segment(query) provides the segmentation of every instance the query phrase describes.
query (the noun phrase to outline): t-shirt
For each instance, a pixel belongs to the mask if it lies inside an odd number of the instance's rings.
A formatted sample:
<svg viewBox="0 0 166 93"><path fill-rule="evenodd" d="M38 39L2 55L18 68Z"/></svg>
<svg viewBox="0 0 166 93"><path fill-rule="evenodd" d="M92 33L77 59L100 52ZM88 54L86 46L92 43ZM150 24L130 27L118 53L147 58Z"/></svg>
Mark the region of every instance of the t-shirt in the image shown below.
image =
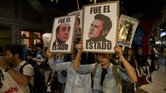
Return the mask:
<svg viewBox="0 0 166 93"><path fill-rule="evenodd" d="M3 79L1 76L1 81L3 84L1 88L0 89L0 93L24 93L22 89L21 88L11 76L8 72L4 72L4 70L0 68L2 71Z"/></svg>
<svg viewBox="0 0 166 93"><path fill-rule="evenodd" d="M33 80L34 76L33 78L34 73L34 69L33 69L32 65L28 64L24 66L26 67L23 68L23 75L31 76L31 81L30 82L33 87L34 83L33 85L34 80L33 82L34 78ZM26 86L21 86L21 85L19 86L23 89L24 93L30 93L30 90L28 85ZM19 64L16 68L17 71L20 72L21 67L27 62L25 61L23 61L23 62Z"/></svg>

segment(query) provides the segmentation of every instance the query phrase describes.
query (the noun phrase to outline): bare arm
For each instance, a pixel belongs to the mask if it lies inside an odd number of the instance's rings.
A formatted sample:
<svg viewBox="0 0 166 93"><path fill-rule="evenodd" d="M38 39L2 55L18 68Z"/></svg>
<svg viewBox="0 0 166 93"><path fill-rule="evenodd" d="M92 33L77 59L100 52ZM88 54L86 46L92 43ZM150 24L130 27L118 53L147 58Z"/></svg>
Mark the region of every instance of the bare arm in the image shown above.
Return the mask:
<svg viewBox="0 0 166 93"><path fill-rule="evenodd" d="M73 64L73 68L76 72L77 71L80 65L80 61L83 48L82 44L80 43L75 45L77 46L75 48L77 49L77 53L74 59Z"/></svg>
<svg viewBox="0 0 166 93"><path fill-rule="evenodd" d="M33 61L43 63L45 62L45 59L43 58L39 59L37 58L32 58Z"/></svg>
<svg viewBox="0 0 166 93"><path fill-rule="evenodd" d="M122 63L124 66L129 76L133 81L137 82L137 77L136 73L134 69L124 57L122 52L122 48L121 50L120 46L117 46L113 49L115 49L115 53L118 55L122 62Z"/></svg>

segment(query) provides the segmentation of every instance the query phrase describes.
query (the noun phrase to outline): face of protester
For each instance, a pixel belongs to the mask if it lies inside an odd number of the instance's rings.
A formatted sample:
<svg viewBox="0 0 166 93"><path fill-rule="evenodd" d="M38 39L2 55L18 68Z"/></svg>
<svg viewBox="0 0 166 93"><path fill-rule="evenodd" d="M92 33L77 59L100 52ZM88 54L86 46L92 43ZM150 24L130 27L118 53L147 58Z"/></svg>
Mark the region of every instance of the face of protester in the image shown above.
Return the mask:
<svg viewBox="0 0 166 93"><path fill-rule="evenodd" d="M143 54L143 49L141 48L138 49L138 54L141 55Z"/></svg>
<svg viewBox="0 0 166 93"><path fill-rule="evenodd" d="M129 49L128 52L129 55L132 55L133 54L133 50L131 49Z"/></svg>
<svg viewBox="0 0 166 93"><path fill-rule="evenodd" d="M90 39L94 39L99 37L101 34L102 29L103 25L103 21L96 19L92 22L92 23L90 27L90 30L88 36Z"/></svg>
<svg viewBox="0 0 166 93"><path fill-rule="evenodd" d="M5 59L10 63L8 64L18 65L18 60L17 62L18 58L18 54L13 55L10 51L11 50L7 50L6 52L5 50L5 56L4 54Z"/></svg>
<svg viewBox="0 0 166 93"><path fill-rule="evenodd" d="M99 61L102 66L107 65L110 63L110 59L109 61L110 57L108 54L101 53L103 54L98 54Z"/></svg>
<svg viewBox="0 0 166 93"><path fill-rule="evenodd" d="M60 26L59 33L56 34L57 39L64 43L69 39L70 29L70 27L71 29L70 24L61 24Z"/></svg>

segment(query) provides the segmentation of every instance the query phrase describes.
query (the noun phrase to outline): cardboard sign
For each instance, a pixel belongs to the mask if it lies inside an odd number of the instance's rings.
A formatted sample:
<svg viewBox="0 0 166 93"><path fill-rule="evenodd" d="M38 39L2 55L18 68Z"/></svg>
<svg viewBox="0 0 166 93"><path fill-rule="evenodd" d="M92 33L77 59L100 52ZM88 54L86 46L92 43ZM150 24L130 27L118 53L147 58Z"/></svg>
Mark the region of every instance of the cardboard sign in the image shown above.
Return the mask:
<svg viewBox="0 0 166 93"><path fill-rule="evenodd" d="M133 40L134 35L139 22L140 21L136 19L122 14L120 17L119 23L118 38L118 45L122 45L123 47L123 45L127 47L131 47Z"/></svg>
<svg viewBox="0 0 166 93"><path fill-rule="evenodd" d="M109 1L111 2L100 3L91 5L87 5L83 7L83 43L84 51L89 52L102 52L106 53L114 52L114 47L116 44L117 26L117 22L119 14L119 2L117 1Z"/></svg>
<svg viewBox="0 0 166 93"><path fill-rule="evenodd" d="M76 15L67 15L69 16L65 16L57 18L54 19L52 34L50 47L50 51L53 52L72 52L73 44L73 37L74 27Z"/></svg>

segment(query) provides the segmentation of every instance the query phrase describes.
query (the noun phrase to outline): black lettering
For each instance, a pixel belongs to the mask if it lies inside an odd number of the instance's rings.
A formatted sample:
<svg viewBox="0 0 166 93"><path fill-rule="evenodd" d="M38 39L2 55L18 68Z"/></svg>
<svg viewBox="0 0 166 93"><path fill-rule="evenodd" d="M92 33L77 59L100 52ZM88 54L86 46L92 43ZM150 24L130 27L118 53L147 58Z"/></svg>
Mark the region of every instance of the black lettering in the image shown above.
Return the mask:
<svg viewBox="0 0 166 93"><path fill-rule="evenodd" d="M90 41L87 41L86 44L86 49L93 49L93 45L91 44L94 44Z"/></svg>
<svg viewBox="0 0 166 93"><path fill-rule="evenodd" d="M101 10L101 6L99 6L98 9L98 13L102 13Z"/></svg>
<svg viewBox="0 0 166 93"><path fill-rule="evenodd" d="M96 49L97 47L97 43L99 42L93 42L94 44L94 48L92 49Z"/></svg>
<svg viewBox="0 0 166 93"><path fill-rule="evenodd" d="M110 6L108 5L103 7L103 11L104 13L111 12L110 10Z"/></svg>
<svg viewBox="0 0 166 93"><path fill-rule="evenodd" d="M93 49L93 45L92 44L94 43L90 42L89 45L89 49Z"/></svg>
<svg viewBox="0 0 166 93"><path fill-rule="evenodd" d="M68 50L68 45L66 44L55 44L54 42L52 49L53 50Z"/></svg>
<svg viewBox="0 0 166 93"><path fill-rule="evenodd" d="M106 48L106 43L102 43L102 49L106 49L107 47Z"/></svg>
<svg viewBox="0 0 166 93"><path fill-rule="evenodd" d="M86 49L89 49L88 44L88 42L86 42Z"/></svg>
<svg viewBox="0 0 166 93"><path fill-rule="evenodd" d="M112 45L111 42L100 42L102 41L95 42L91 41L87 41L86 44L86 49L98 49L107 50L111 50L112 49Z"/></svg>
<svg viewBox="0 0 166 93"><path fill-rule="evenodd" d="M70 22L70 17L67 17L66 20L66 22Z"/></svg>
<svg viewBox="0 0 166 93"><path fill-rule="evenodd" d="M93 6L91 9L90 7L90 13L91 15L94 10Z"/></svg>
<svg viewBox="0 0 166 93"><path fill-rule="evenodd" d="M99 41L97 44L97 49L102 49L101 43Z"/></svg>
<svg viewBox="0 0 166 93"><path fill-rule="evenodd" d="M112 44L113 43L109 42L107 44L107 49L110 50L112 49Z"/></svg>
<svg viewBox="0 0 166 93"><path fill-rule="evenodd" d="M61 18L63 19L59 19L58 22L59 23L65 23L65 18Z"/></svg>
<svg viewBox="0 0 166 93"><path fill-rule="evenodd" d="M101 13L101 6L97 6L99 7L91 7L90 10L90 14L94 14Z"/></svg>

